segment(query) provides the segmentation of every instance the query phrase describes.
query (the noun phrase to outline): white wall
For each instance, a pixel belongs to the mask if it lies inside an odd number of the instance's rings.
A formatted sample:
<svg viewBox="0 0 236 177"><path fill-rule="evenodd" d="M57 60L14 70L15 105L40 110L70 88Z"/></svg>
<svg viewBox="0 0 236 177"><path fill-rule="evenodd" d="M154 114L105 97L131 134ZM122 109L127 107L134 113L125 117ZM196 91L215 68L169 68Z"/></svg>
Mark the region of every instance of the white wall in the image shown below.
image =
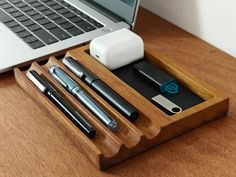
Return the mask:
<svg viewBox="0 0 236 177"><path fill-rule="evenodd" d="M236 0L142 0L141 5L146 8L157 14L163 18L171 22L195 35L219 48L224 51L236 57Z"/></svg>

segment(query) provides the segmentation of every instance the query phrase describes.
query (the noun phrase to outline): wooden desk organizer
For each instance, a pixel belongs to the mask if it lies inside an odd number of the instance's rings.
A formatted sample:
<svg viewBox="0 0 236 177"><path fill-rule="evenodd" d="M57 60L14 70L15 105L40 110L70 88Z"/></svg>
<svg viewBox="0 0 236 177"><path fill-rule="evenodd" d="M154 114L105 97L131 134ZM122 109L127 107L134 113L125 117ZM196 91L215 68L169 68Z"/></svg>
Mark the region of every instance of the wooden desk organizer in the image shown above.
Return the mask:
<svg viewBox="0 0 236 177"><path fill-rule="evenodd" d="M88 46L84 46L70 51L66 54L78 60L87 68L101 79L122 97L126 99L131 104L139 111L140 115L139 119L132 123L125 118L66 68L61 61L51 57L47 64L41 66L34 62L29 70L33 69L45 76L45 78L57 88L58 92L64 96L95 128L97 132L96 137L91 139L87 138L51 101L36 88L26 76L26 71L22 71L18 68L15 69L15 78L19 85L46 111L50 113L51 117L55 122L64 132L78 148L98 169L105 169L134 156L146 150L166 141L176 137L188 131L217 118L224 116L228 112L229 100L220 93L210 88L205 84L200 81L193 75L181 69L168 59L149 49L145 49L145 58L157 66L165 70L174 76L185 86L205 100L204 102L173 116L168 116L158 109L142 96L93 59L88 54ZM117 120L119 124L119 128L117 132L113 133L96 118L79 102L72 96L67 91L51 78L47 71L50 65L56 65L62 68L86 90L88 94L92 97Z"/></svg>

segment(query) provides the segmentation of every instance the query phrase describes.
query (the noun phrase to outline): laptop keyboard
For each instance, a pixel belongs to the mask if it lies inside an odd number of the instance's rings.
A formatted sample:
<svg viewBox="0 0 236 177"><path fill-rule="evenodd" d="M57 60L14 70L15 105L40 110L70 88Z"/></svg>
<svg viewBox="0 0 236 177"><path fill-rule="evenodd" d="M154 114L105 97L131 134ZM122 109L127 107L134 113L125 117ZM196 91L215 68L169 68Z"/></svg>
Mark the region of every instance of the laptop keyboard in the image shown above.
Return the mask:
<svg viewBox="0 0 236 177"><path fill-rule="evenodd" d="M22 39L26 43L32 48L36 49L70 38L73 36L77 36L90 31L103 27L103 25L71 5L66 2L62 0L0 0L0 21L2 22Z"/></svg>

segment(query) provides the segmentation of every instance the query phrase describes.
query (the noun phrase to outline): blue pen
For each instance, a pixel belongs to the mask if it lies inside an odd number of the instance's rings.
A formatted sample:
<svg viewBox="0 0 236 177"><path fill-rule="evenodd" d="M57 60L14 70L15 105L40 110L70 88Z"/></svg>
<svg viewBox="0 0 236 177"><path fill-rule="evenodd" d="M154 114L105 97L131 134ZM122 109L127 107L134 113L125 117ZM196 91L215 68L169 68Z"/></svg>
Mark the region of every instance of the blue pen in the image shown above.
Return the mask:
<svg viewBox="0 0 236 177"><path fill-rule="evenodd" d="M65 88L79 101L88 109L104 124L110 129L113 131L117 130L118 126L118 123L112 118L111 118L109 114L95 102L92 98L88 96L84 90L69 76L60 68L55 66L51 66L49 69L49 72L54 79L58 82Z"/></svg>

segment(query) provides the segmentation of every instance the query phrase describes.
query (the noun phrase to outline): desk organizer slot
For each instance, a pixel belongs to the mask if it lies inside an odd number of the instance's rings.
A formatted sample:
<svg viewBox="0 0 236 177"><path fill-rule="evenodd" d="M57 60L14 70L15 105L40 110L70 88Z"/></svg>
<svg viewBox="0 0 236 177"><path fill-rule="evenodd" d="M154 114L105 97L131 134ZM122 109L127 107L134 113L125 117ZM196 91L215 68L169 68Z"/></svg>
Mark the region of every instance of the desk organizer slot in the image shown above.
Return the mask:
<svg viewBox="0 0 236 177"><path fill-rule="evenodd" d="M55 59L56 58L51 57L49 60L49 61L44 67L47 72L48 70L48 68L53 65L55 65L61 68L78 83L81 87L82 88L87 91L88 94L100 105L118 122L119 126L119 128L114 134L121 139L126 147L132 147L136 145L140 140L140 136L144 135L130 122L119 113L107 103L91 89L86 85L79 79L70 72L62 63ZM99 123L98 119L94 118L98 121ZM78 102L77 100L74 102ZM65 92L67 92L66 89Z"/></svg>
<svg viewBox="0 0 236 177"><path fill-rule="evenodd" d="M145 53L145 54L149 61L151 63L166 71L170 74L175 76L175 78L187 88L192 91L203 99L206 100L213 98L216 93L216 91L210 88L204 83L199 81L196 77L192 75L188 72L187 71L182 69L176 65L169 59L157 53L154 54L150 49ZM156 58L161 58L161 60L156 60ZM187 77L190 76L192 77Z"/></svg>
<svg viewBox="0 0 236 177"><path fill-rule="evenodd" d="M95 75L107 84L113 90L119 94L123 98L137 109L139 113L139 117L136 121L131 122L109 104L105 100L78 78L64 66L61 60L51 57L46 64L41 65L37 63L32 63L30 70L34 69L53 85L62 96L76 108L79 113L95 128L97 133L94 138L88 138L43 94L42 94L26 76L26 71L22 71L18 68L15 68L15 76L18 83L22 88L41 108L50 113L50 117L65 134L92 163L99 169L105 169L132 157L157 145L180 135L190 130L217 118L224 116L228 111L229 99L200 81L194 76L177 66L170 60L149 49L145 49L145 56L150 62L175 76L180 82L196 94L200 96L205 101L178 114L171 116L165 114L152 104L140 94L95 60L88 54L89 46L85 46L67 52L67 56L70 56L77 60ZM59 84L52 78L48 72L48 68L53 65L59 66L69 75L102 107L119 123L119 127L116 132L112 132L105 126L88 110Z"/></svg>
<svg viewBox="0 0 236 177"><path fill-rule="evenodd" d="M78 112L80 112L89 122L96 130L97 134L95 138L92 138L92 140L99 150L103 153L105 157L109 157L115 155L123 144L120 139L117 138L114 134L110 133L108 129L103 126L97 118L96 118L82 105L69 94L67 94L67 91L54 81L46 71L36 63L33 63L31 68L30 69L30 70L34 70L41 74L56 88L59 93L75 107L77 108ZM79 128L78 131L80 131Z"/></svg>

